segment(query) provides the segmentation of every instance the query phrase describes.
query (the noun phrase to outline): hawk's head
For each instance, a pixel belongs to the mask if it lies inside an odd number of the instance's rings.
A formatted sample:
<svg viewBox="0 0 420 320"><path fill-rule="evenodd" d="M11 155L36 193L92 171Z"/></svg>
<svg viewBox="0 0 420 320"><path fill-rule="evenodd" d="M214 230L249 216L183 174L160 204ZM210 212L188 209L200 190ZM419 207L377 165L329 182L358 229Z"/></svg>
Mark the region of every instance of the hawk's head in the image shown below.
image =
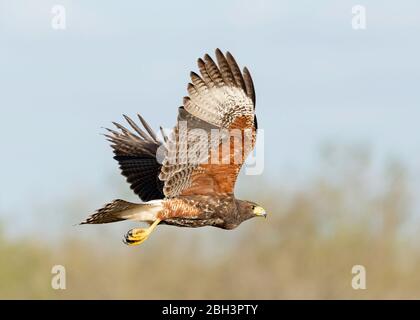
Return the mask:
<svg viewBox="0 0 420 320"><path fill-rule="evenodd" d="M237 200L238 205L238 209L239 213L243 220L246 220L255 217L262 217L266 218L267 214L264 208L257 204L253 202L249 201Z"/></svg>

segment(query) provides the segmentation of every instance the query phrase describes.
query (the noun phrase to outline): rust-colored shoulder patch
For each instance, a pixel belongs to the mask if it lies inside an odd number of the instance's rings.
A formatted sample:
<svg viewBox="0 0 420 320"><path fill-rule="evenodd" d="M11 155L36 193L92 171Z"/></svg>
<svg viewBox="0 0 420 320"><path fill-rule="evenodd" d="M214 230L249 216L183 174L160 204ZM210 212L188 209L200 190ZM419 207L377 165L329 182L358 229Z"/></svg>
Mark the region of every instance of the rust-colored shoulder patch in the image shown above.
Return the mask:
<svg viewBox="0 0 420 320"><path fill-rule="evenodd" d="M195 206L193 201L184 199L176 198L172 198L164 201L163 203L163 207L162 211L158 214L158 218L163 220L175 217L181 217L192 218L196 217L201 213L197 206Z"/></svg>

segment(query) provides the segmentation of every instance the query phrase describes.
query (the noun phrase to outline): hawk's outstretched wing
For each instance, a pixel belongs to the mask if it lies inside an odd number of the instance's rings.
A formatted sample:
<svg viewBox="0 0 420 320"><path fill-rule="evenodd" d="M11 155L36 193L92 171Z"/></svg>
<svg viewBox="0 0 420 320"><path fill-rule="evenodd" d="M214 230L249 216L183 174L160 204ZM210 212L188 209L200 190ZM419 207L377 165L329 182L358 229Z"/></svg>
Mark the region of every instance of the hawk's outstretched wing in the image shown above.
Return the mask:
<svg viewBox="0 0 420 320"><path fill-rule="evenodd" d="M253 82L249 72L246 68L241 72L233 56L228 52L225 57L221 51L217 48L216 55L218 66L209 55L205 55L204 59L198 59L198 65L201 75L191 72L192 83L187 84L189 96L184 98L184 106L179 108L178 120L167 145L167 154L164 160L159 177L164 183L163 192L167 198L182 195L224 193L233 193L234 186L240 169L246 157L253 148L255 143L257 123L255 113L255 94ZM222 160L222 148L218 148L220 143L227 140L229 150L228 161ZM229 136L234 128L241 136L241 145L235 144L235 137ZM215 128L221 132L221 140L213 140L210 132ZM198 152L197 158L191 161L191 156L198 150L208 147L209 154ZM219 163L215 163L214 158L210 158L212 152L216 147ZM207 138L203 138L201 133L204 129L207 134ZM201 128L201 132L196 130Z"/></svg>

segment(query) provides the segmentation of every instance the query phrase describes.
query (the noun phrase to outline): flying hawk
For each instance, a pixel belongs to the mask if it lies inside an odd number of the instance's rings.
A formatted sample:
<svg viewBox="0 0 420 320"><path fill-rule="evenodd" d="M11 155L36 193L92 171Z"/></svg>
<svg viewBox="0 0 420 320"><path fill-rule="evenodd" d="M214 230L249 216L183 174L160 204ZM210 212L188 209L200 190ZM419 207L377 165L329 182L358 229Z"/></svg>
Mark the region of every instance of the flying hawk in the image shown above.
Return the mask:
<svg viewBox="0 0 420 320"><path fill-rule="evenodd" d="M150 223L147 229L134 228L125 235L124 242L129 245L137 245L145 241L158 224L162 224L189 227L212 226L225 229L233 229L244 221L254 217L266 217L266 211L254 202L235 199L234 186L241 167L247 156L254 148L257 129L257 119L255 113L255 93L253 81L247 67L241 71L232 55L228 51L225 56L220 50L216 49L217 65L208 54L198 60L198 66L201 76L191 71L191 81L188 85L188 96L183 98L183 106L179 107L177 123L169 136L161 129L163 141L159 140L154 132L142 117L138 115L142 128L128 117L124 116L132 131L115 122L116 130L107 129L106 137L110 141L117 161L132 190L139 196L143 203L132 203L118 199L106 205L85 220L82 224L97 224L128 220L140 221Z"/></svg>

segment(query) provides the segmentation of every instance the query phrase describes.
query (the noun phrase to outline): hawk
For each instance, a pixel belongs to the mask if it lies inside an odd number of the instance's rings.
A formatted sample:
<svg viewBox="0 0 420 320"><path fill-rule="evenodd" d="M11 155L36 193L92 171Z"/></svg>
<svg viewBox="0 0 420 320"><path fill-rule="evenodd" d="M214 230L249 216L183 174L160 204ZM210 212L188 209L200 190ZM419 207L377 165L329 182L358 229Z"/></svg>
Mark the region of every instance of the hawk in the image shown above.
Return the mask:
<svg viewBox="0 0 420 320"><path fill-rule="evenodd" d="M163 140L159 140L156 134L142 117L137 115L142 127L130 118L123 115L131 129L114 122L115 130L109 129L105 135L110 143L121 170L132 189L144 203L132 203L118 199L104 206L80 224L98 224L115 222L125 220L132 220L149 223L149 228L136 228L127 232L123 241L128 245L138 245L145 241L158 224L172 225L182 227L194 227L211 226L226 229L233 229L246 220L256 217L266 217L265 209L253 202L237 199L234 194L234 186L242 165L248 155L254 148L257 130L257 119L255 113L255 93L254 86L250 73L246 67L241 71L233 56L228 51L225 55L217 48L215 52L217 63L207 54L198 60L199 75L191 71L191 83L187 85L188 95L183 100L183 106L179 107L177 122L169 137L160 127Z"/></svg>

